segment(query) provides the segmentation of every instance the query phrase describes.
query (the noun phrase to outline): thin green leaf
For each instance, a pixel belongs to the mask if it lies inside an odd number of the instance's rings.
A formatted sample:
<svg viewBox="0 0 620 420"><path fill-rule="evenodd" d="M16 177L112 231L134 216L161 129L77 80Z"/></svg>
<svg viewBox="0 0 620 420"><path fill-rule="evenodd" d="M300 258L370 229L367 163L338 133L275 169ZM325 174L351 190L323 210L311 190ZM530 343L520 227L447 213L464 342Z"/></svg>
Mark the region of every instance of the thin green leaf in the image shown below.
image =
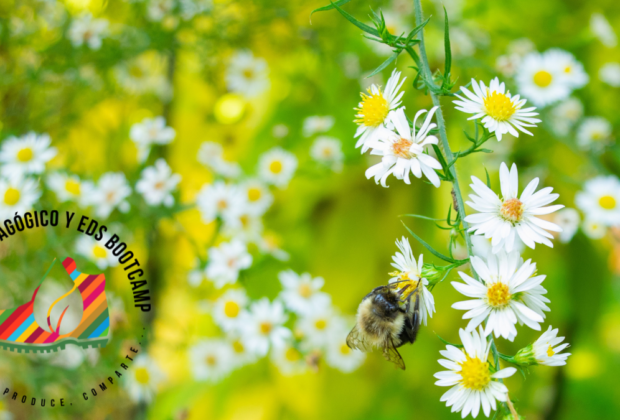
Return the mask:
<svg viewBox="0 0 620 420"><path fill-rule="evenodd" d="M393 54L379 66L369 75L365 78L369 78L375 75L384 69L388 66L399 56L400 52L401 51L398 51Z"/></svg>
<svg viewBox="0 0 620 420"><path fill-rule="evenodd" d="M405 225L403 221L403 224L409 233L419 242L434 255L439 258L445 261L452 263L456 263L458 261L444 255L437 251L431 246L416 234L410 229L408 228L406 224Z"/></svg>
<svg viewBox="0 0 620 420"><path fill-rule="evenodd" d="M310 24L311 22L311 18L314 13L317 12L327 11L332 10L335 8L334 4L340 6L341 6L351 1L352 0L338 0L338 1L329 5L318 8L313 10L310 14Z"/></svg>
<svg viewBox="0 0 620 420"><path fill-rule="evenodd" d="M485 153L493 153L493 150L487 149L478 149L477 151Z"/></svg>
<svg viewBox="0 0 620 420"><path fill-rule="evenodd" d="M435 221L444 221L443 219L433 218L421 215L413 214L405 214L400 217L407 217L418 218L426 220Z"/></svg>
<svg viewBox="0 0 620 420"><path fill-rule="evenodd" d="M332 2L333 7L339 12L348 20L363 31L380 38L380 35L377 30L359 21L339 7L337 4Z"/></svg>
<svg viewBox="0 0 620 420"><path fill-rule="evenodd" d="M451 50L449 32L449 22L448 18L447 11L444 6L445 22L444 44L445 48L445 67L444 76L448 79L450 74L451 68Z"/></svg>
<svg viewBox="0 0 620 420"><path fill-rule="evenodd" d="M491 183L489 174L487 168L485 168L486 178L487 186L488 186L490 190L491 188Z"/></svg>
<svg viewBox="0 0 620 420"><path fill-rule="evenodd" d="M436 333L435 334L444 344L453 346L458 348L462 348L465 347L461 344L457 344L451 343L444 339Z"/></svg>

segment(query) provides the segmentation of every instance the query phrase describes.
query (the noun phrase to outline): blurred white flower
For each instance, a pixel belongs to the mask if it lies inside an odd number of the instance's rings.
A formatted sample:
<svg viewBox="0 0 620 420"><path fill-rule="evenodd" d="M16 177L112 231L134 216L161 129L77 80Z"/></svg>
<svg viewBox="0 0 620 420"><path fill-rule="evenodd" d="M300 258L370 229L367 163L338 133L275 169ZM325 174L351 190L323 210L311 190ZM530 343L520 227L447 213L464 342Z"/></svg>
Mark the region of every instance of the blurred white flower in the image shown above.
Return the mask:
<svg viewBox="0 0 620 420"><path fill-rule="evenodd" d="M226 292L214 302L211 314L217 325L224 331L228 332L235 331L239 331L242 327L243 316L242 315L248 302L248 297L243 289L231 289Z"/></svg>
<svg viewBox="0 0 620 420"><path fill-rule="evenodd" d="M231 91L244 95L249 98L256 97L269 89L270 83L268 75L269 70L266 61L262 58L254 58L252 51L238 51L231 58L225 75L227 87Z"/></svg>
<svg viewBox="0 0 620 420"><path fill-rule="evenodd" d="M172 94L172 87L166 78L165 71L165 62L161 56L155 55L149 52L129 61L121 63L114 68L114 74L118 84L131 94L141 94L152 93L164 100L168 100Z"/></svg>
<svg viewBox="0 0 620 420"><path fill-rule="evenodd" d="M511 77L515 75L521 62L522 57L517 54L511 54L509 55L504 55L500 56L496 59L496 63L495 67L503 76L507 77Z"/></svg>
<svg viewBox="0 0 620 420"><path fill-rule="evenodd" d="M597 220L591 219L586 218L582 224L582 230L586 236L590 238L595 240L602 239L607 233L607 226L603 223Z"/></svg>
<svg viewBox="0 0 620 420"><path fill-rule="evenodd" d="M132 125L130 132L130 138L136 145L138 149L138 159L141 164L147 159L152 145L163 145L171 143L177 134L173 128L166 126L166 121L162 116L154 118L146 118L139 123Z"/></svg>
<svg viewBox="0 0 620 420"><path fill-rule="evenodd" d="M303 132L304 137L309 137L317 133L321 133L329 131L333 126L335 122L335 118L332 116L310 116L305 119L303 123L302 134Z"/></svg>
<svg viewBox="0 0 620 420"><path fill-rule="evenodd" d="M572 54L566 51L556 48L548 49L544 54L548 57L548 60L555 62L561 71L560 74L561 79L573 89L578 89L586 85L589 81L589 77L586 73L582 64L576 60Z"/></svg>
<svg viewBox="0 0 620 420"><path fill-rule="evenodd" d="M609 48L614 48L617 44L617 36L615 33L613 28L607 20L603 14L599 13L592 13L590 20L590 29L595 36L600 40L602 44Z"/></svg>
<svg viewBox="0 0 620 420"><path fill-rule="evenodd" d="M300 275L289 269L278 274L278 277L283 288L279 295L280 299L289 310L299 315L307 314L311 313L316 306L321 305L320 301L325 301L330 302L330 296L320 291L324 284L324 279L321 277L312 278L311 273L304 273Z"/></svg>
<svg viewBox="0 0 620 420"><path fill-rule="evenodd" d="M35 180L25 178L23 179L4 179L0 178L0 220L8 219L13 217L18 212L22 218L25 212L30 211L41 195L41 193Z"/></svg>
<svg viewBox="0 0 620 420"><path fill-rule="evenodd" d="M168 16L172 14L175 5L173 0L148 0L148 5L146 9L146 15L149 20L159 22Z"/></svg>
<svg viewBox="0 0 620 420"><path fill-rule="evenodd" d="M21 178L28 175L40 174L44 172L46 163L56 156L57 152L56 148L50 146L51 140L47 134L43 134L39 135L33 132L31 132L21 137L11 137L3 142L0 151L0 163L2 163L2 174L6 177L14 179Z"/></svg>
<svg viewBox="0 0 620 420"><path fill-rule="evenodd" d="M252 256L247 252L247 248L245 244L239 240L233 239L232 241L222 243L218 246L209 249L209 261L205 271L207 276L213 283L218 290L227 284L232 284L237 281L240 271L249 268L252 263Z"/></svg>
<svg viewBox="0 0 620 420"><path fill-rule="evenodd" d="M283 344L274 346L271 351L271 360L278 368L281 374L287 376L298 375L308 371L308 366L303 355L291 340L286 340Z"/></svg>
<svg viewBox="0 0 620 420"><path fill-rule="evenodd" d="M535 52L535 45L530 39L526 38L520 38L510 42L507 48L508 54L515 54L522 57L531 52Z"/></svg>
<svg viewBox="0 0 620 420"><path fill-rule="evenodd" d="M76 252L91 261L95 263L100 270L103 270L109 267L114 267L118 265L118 258L113 255L111 250L110 250L105 247L105 243L110 239L111 235L104 232L103 237L100 241L95 240L93 237L85 235L80 235L77 240L75 246Z"/></svg>
<svg viewBox="0 0 620 420"><path fill-rule="evenodd" d="M109 23L106 19L96 19L89 13L84 13L73 20L68 31L68 37L75 48L86 44L91 50L99 50L102 44L102 38L107 35Z"/></svg>
<svg viewBox="0 0 620 420"><path fill-rule="evenodd" d="M230 333L225 343L227 347L227 351L231 358L231 363L235 369L249 364L255 361L259 357L254 353L250 352L243 343L240 337L240 334L233 334L231 337Z"/></svg>
<svg viewBox="0 0 620 420"><path fill-rule="evenodd" d="M148 403L152 402L160 385L164 382L166 377L157 364L150 356L143 354L136 357L133 361L124 382L125 387L128 391L130 398L135 402L143 402Z"/></svg>
<svg viewBox="0 0 620 420"><path fill-rule="evenodd" d="M258 244L259 248L262 253L268 254L281 261L287 261L290 257L288 253L280 248L281 244L281 240L279 236L272 232L267 232L263 234L263 236Z"/></svg>
<svg viewBox="0 0 620 420"><path fill-rule="evenodd" d="M591 223L595 221L605 226L620 226L620 180L613 174L608 176L599 176L585 182L583 191L578 192L575 197L575 203L580 210L585 214L586 220Z"/></svg>
<svg viewBox="0 0 620 420"><path fill-rule="evenodd" d="M213 5L213 0L179 0L180 15L185 21L190 20L196 16L205 12L211 9Z"/></svg>
<svg viewBox="0 0 620 420"><path fill-rule="evenodd" d="M48 186L55 194L59 202L73 201L84 207L88 205L87 200L87 192L92 190L94 188L94 184L89 181L81 181L77 175L69 175L59 172L55 172L48 175L46 182Z"/></svg>
<svg viewBox="0 0 620 420"><path fill-rule="evenodd" d="M281 138L286 137L289 133L289 129L287 125L283 124L277 124L273 126L272 131L272 135L276 138Z"/></svg>
<svg viewBox="0 0 620 420"><path fill-rule="evenodd" d="M605 118L599 117L589 117L584 119L577 130L577 143L580 148L586 150L590 150L601 153L606 146L613 142L612 135L612 126Z"/></svg>
<svg viewBox="0 0 620 420"><path fill-rule="evenodd" d="M258 167L258 173L260 178L267 183L282 188L286 187L294 175L298 163L295 155L279 147L275 147L260 156Z"/></svg>
<svg viewBox="0 0 620 420"><path fill-rule="evenodd" d="M330 333L331 337L328 341L325 351L325 360L328 365L345 373L350 373L357 369L364 361L366 357L365 353L361 351L352 349L347 346L346 340L350 327L344 319L340 319Z"/></svg>
<svg viewBox="0 0 620 420"><path fill-rule="evenodd" d="M340 140L329 136L318 136L312 145L310 151L310 156L317 162L323 165L330 167L333 171L338 172L342 170L344 155L342 151L342 145Z"/></svg>
<svg viewBox="0 0 620 420"><path fill-rule="evenodd" d="M544 53L532 52L524 57L518 70L516 76L516 80L518 87L520 93L532 102L539 107L544 107L550 104L567 98L570 94L572 89L563 76L564 69L561 66L561 62L556 61L556 57L548 52Z"/></svg>
<svg viewBox="0 0 620 420"><path fill-rule="evenodd" d="M136 185L136 192L142 194L146 203L152 206L157 206L162 204L170 208L174 203L174 199L172 192L176 189L178 184L181 180L180 174L173 174L171 169L164 159L160 158L155 162L154 166L147 167L142 172L141 178Z"/></svg>
<svg viewBox="0 0 620 420"><path fill-rule="evenodd" d="M566 136L575 123L583 116L583 105L577 98L571 97L566 100L561 102L552 109L550 121L555 131L562 136Z"/></svg>
<svg viewBox="0 0 620 420"><path fill-rule="evenodd" d="M269 208L273 202L273 196L265 184L261 180L254 178L243 181L241 187L244 191L247 198L246 203L247 211L252 214L258 216L262 216Z"/></svg>
<svg viewBox="0 0 620 420"><path fill-rule="evenodd" d="M227 376L234 368L233 360L229 351L230 349L224 341L220 340L202 340L188 349L189 360L193 376L197 381L216 382Z"/></svg>
<svg viewBox="0 0 620 420"><path fill-rule="evenodd" d="M578 211L572 208L565 208L560 210L554 215L553 222L562 228L562 232L559 233L559 238L560 242L564 243L568 243L573 237L577 231L579 227L581 220Z"/></svg>
<svg viewBox="0 0 620 420"><path fill-rule="evenodd" d="M214 172L215 174L220 175L226 178L236 178L240 176L242 171L240 165L236 162L230 162L225 160L223 156L224 152L223 148L219 143L211 142L203 142L198 152L198 161Z"/></svg>
<svg viewBox="0 0 620 420"><path fill-rule="evenodd" d="M614 62L604 64L599 71L599 79L605 83L613 87L620 87L620 63Z"/></svg>
<svg viewBox="0 0 620 420"><path fill-rule="evenodd" d="M248 313L243 322L244 328L244 332L241 337L242 341L249 351L262 356L266 355L270 347L281 347L292 335L291 331L282 325L289 319L281 302L277 301L271 302L266 298L262 298L252 304Z"/></svg>
<svg viewBox="0 0 620 420"><path fill-rule="evenodd" d="M94 206L96 215L101 218L107 218L116 207L123 213L129 211L130 206L126 199L131 193L131 189L123 173L107 173L101 176L95 188L89 190L85 199L88 204Z"/></svg>
<svg viewBox="0 0 620 420"><path fill-rule="evenodd" d="M215 181L214 183L203 186L196 198L196 202L204 223L210 223L218 217L222 218L229 212L240 212L245 208L246 204L245 196L242 190L237 185L228 185L223 181Z"/></svg>
<svg viewBox="0 0 620 420"><path fill-rule="evenodd" d="M305 344L311 347L320 348L325 348L332 336L331 331L337 327L337 317L331 304L331 298L327 294L324 299L318 299L316 298L312 300L312 306L299 317L296 324L296 329L302 336Z"/></svg>
<svg viewBox="0 0 620 420"><path fill-rule="evenodd" d="M224 214L224 223L222 233L225 236L237 239L247 243L258 244L261 240L261 236L263 229L263 223L261 218L249 212L247 206L239 211L231 211Z"/></svg>
<svg viewBox="0 0 620 420"><path fill-rule="evenodd" d="M196 263L196 267L188 272L187 280L189 284L193 287L198 287L203 281L207 281L208 279L206 272L206 267L204 268L199 267Z"/></svg>

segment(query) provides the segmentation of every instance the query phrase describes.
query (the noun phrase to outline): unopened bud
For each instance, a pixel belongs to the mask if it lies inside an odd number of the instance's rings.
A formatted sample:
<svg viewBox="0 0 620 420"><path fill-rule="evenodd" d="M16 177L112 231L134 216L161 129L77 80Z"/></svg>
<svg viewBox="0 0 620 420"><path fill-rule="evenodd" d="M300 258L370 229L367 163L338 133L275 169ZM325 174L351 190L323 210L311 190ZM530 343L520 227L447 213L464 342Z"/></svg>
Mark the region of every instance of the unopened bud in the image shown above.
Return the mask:
<svg viewBox="0 0 620 420"><path fill-rule="evenodd" d="M427 279L430 285L436 284L438 282L444 277L448 267L438 266L431 264L425 263L422 268L421 277Z"/></svg>
<svg viewBox="0 0 620 420"><path fill-rule="evenodd" d="M514 363L524 367L538 365L538 363L535 357L535 354L532 343L518 351L514 358Z"/></svg>

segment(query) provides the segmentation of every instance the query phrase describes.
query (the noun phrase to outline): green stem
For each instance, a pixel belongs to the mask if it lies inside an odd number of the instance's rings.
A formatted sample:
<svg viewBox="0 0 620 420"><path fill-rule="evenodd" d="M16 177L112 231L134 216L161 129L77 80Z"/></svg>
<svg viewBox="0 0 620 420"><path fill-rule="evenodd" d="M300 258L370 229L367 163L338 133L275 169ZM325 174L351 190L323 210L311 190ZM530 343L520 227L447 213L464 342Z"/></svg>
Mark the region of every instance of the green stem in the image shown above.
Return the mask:
<svg viewBox="0 0 620 420"><path fill-rule="evenodd" d="M468 224L465 220L466 215L465 213L464 204L456 172L456 164L453 164L449 169L451 176L458 212L463 226L466 245L469 257L473 256L473 247L468 229ZM449 144L445 127L445 122L438 96L429 89L429 95L430 95L434 106L438 106L435 116L437 121L441 143L441 148L445 155L447 162L452 162L454 157ZM429 83L433 83L432 75L428 61L425 47L423 31L418 32L418 38L420 42L418 45L420 54L420 70L425 78ZM414 0L416 26L423 22L423 18L422 9L420 0ZM472 266L472 272L477 280L479 280L478 276ZM410 53L413 51L408 51L415 61L415 57Z"/></svg>

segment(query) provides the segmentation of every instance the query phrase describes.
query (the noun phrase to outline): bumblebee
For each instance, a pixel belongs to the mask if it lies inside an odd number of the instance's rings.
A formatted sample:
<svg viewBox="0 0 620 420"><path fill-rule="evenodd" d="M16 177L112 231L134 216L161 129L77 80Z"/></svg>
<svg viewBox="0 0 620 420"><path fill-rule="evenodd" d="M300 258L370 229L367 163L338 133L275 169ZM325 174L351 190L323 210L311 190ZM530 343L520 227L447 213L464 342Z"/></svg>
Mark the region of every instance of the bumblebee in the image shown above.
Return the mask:
<svg viewBox="0 0 620 420"><path fill-rule="evenodd" d="M419 291L421 280L417 282L417 286L412 292L413 286L411 279L406 281L399 281L375 288L363 298L358 308L356 325L347 336L346 343L350 348L368 352L375 348L382 348L385 359L393 363L401 369L405 370L405 364L397 348L405 344L415 342L420 326L421 319L419 311L420 303Z"/></svg>

